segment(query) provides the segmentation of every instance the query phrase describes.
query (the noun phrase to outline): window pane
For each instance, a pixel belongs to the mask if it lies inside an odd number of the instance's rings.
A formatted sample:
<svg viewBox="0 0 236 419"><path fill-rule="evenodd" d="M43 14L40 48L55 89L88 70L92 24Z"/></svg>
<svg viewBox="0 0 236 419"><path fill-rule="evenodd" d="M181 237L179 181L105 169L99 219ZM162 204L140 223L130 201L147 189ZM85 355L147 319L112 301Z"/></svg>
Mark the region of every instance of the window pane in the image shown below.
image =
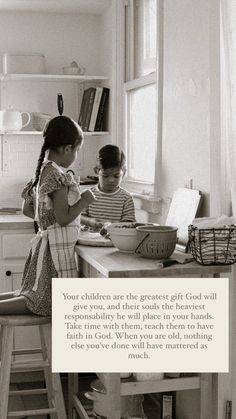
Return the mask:
<svg viewBox="0 0 236 419"><path fill-rule="evenodd" d="M144 75L156 70L156 29L157 13L156 0L140 0L135 2L134 3L134 77L137 78Z"/></svg>
<svg viewBox="0 0 236 419"><path fill-rule="evenodd" d="M128 111L129 119L127 140L128 146L128 177L134 179L143 181L154 182L155 167L155 163L156 137L156 86L153 84L133 90L127 93L128 97Z"/></svg>

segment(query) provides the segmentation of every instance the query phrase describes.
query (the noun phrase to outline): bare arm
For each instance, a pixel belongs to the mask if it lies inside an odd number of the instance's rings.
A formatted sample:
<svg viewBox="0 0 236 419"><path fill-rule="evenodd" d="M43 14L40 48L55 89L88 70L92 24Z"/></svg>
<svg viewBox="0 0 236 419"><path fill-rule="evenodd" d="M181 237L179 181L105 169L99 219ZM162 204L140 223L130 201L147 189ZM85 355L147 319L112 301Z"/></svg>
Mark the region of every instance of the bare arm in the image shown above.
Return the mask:
<svg viewBox="0 0 236 419"><path fill-rule="evenodd" d="M80 222L81 220L81 224L83 224L98 230L102 228L104 223L97 219L92 217L90 217L86 215L81 215Z"/></svg>
<svg viewBox="0 0 236 419"><path fill-rule="evenodd" d="M82 211L86 207L95 200L93 193L91 191L87 190L81 194L81 199L76 202L73 206L69 206L68 204L67 187L62 187L61 189L53 192L52 197L54 212L56 220L61 226L65 226L75 220Z"/></svg>
<svg viewBox="0 0 236 419"><path fill-rule="evenodd" d="M22 211L24 215L33 219L34 219L35 214L34 211L34 207L33 202L28 200L24 200L22 206Z"/></svg>

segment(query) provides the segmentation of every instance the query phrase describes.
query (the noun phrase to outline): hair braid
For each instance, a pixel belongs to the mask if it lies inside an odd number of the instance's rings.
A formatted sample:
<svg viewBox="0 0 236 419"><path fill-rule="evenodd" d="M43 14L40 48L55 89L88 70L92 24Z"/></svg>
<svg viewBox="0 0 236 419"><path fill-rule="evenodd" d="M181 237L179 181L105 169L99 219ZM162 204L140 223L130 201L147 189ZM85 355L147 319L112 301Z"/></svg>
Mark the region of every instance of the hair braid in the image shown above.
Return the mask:
<svg viewBox="0 0 236 419"><path fill-rule="evenodd" d="M48 149L48 144L47 146L46 141L44 141L44 143L41 149L40 155L39 156L37 165L35 173L35 177L33 182L32 184L32 188L36 186L39 180L40 173L42 164L44 160L46 150Z"/></svg>

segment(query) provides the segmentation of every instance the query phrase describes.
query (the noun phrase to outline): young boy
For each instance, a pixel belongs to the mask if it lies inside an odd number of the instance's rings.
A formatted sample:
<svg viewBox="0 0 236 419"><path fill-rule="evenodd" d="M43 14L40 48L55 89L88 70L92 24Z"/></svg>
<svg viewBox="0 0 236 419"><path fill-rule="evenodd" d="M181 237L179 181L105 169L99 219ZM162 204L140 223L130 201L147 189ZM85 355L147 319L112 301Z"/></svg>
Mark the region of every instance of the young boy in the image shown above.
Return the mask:
<svg viewBox="0 0 236 419"><path fill-rule="evenodd" d="M120 187L120 185L126 170L126 161L124 153L116 145L106 145L99 150L94 169L95 172L98 176L98 185L91 188L91 191L95 197L95 201L82 211L81 216L81 223L89 226L97 230L99 230L111 223L120 222L135 222L135 213L133 200L131 194L124 189Z"/></svg>

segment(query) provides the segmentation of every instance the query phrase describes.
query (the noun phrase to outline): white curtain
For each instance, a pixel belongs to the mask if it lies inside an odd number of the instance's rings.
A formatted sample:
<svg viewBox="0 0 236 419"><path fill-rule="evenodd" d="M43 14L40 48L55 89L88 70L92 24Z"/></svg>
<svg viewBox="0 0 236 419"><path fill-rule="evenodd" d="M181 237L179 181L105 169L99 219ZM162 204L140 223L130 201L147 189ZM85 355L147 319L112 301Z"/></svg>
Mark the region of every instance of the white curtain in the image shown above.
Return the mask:
<svg viewBox="0 0 236 419"><path fill-rule="evenodd" d="M222 135L223 143L226 148L225 153L227 165L226 176L228 183L227 187L230 192L231 197L232 211L236 220L236 24L236 0L221 0L222 44L222 121Z"/></svg>

